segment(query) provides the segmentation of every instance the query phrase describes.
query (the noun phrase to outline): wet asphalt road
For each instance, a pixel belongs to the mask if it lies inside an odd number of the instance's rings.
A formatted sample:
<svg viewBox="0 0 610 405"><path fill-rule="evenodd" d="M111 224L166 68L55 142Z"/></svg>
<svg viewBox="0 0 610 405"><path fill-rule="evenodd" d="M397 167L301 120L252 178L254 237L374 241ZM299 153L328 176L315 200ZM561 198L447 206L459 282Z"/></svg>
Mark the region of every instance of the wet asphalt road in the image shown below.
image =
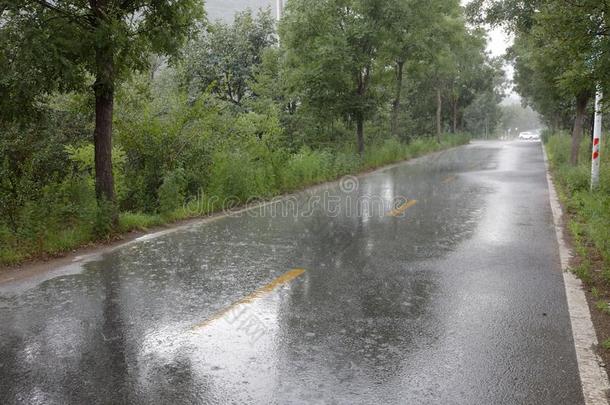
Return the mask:
<svg viewBox="0 0 610 405"><path fill-rule="evenodd" d="M132 243L85 263L77 263L34 278L0 285L0 404L86 404L105 403L188 404L264 403L291 404L583 404L548 195L540 144L481 142L358 178L358 186L349 178L340 185L317 188L290 200Z"/></svg>

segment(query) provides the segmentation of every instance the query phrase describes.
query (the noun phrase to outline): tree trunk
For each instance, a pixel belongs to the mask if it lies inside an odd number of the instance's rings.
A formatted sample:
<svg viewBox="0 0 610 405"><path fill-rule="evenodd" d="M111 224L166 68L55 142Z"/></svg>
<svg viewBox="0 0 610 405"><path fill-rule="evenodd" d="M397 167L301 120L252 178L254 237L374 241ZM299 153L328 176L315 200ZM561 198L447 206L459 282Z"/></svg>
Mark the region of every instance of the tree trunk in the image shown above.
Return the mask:
<svg viewBox="0 0 610 405"><path fill-rule="evenodd" d="M114 91L114 69L113 54L111 49L107 44L101 46L96 49L96 57L97 69L96 80L94 84L95 102L95 128L94 133L96 196L99 203L107 203L114 204L115 200L114 189L114 183L112 169L112 134ZM114 212L112 220L116 221L115 214Z"/></svg>
<svg viewBox="0 0 610 405"><path fill-rule="evenodd" d="M392 135L397 136L398 134L398 125L400 110L403 81L404 61L396 61L396 82L395 97L393 103L391 123L391 131Z"/></svg>
<svg viewBox="0 0 610 405"><path fill-rule="evenodd" d="M576 100L576 116L575 118L572 136L572 143L570 163L574 166L578 165L580 147L583 138L585 115L586 117L586 111L589 99L589 94L580 94Z"/></svg>
<svg viewBox="0 0 610 405"><path fill-rule="evenodd" d="M96 195L99 200L114 201L114 186L112 170L112 127L113 105L113 94L104 94L96 91L95 99L96 111L96 119L94 136L95 154Z"/></svg>
<svg viewBox="0 0 610 405"><path fill-rule="evenodd" d="M560 125L561 119L561 118L559 114L557 113L555 113L553 117L553 119L551 127L552 132L557 132L560 128L561 130L561 123Z"/></svg>
<svg viewBox="0 0 610 405"><path fill-rule="evenodd" d="M453 100L453 120L452 133L457 133L458 121L458 97L454 97Z"/></svg>
<svg viewBox="0 0 610 405"><path fill-rule="evenodd" d="M440 144L441 140L442 128L442 95L440 87L438 88L437 89L437 109L436 113L437 135L437 140Z"/></svg>
<svg viewBox="0 0 610 405"><path fill-rule="evenodd" d="M365 114L363 109L365 102L365 98L367 91L370 75L370 67L366 66L363 70L359 72L356 78L357 82L357 93L360 99L358 105L358 110L354 113L357 126L357 134L358 152L360 156L364 155L365 146L364 139L364 120Z"/></svg>
<svg viewBox="0 0 610 405"><path fill-rule="evenodd" d="M363 114L358 114L356 118L357 124L357 134L358 148L358 152L360 156L363 156L365 148L364 137L364 119L362 115Z"/></svg>

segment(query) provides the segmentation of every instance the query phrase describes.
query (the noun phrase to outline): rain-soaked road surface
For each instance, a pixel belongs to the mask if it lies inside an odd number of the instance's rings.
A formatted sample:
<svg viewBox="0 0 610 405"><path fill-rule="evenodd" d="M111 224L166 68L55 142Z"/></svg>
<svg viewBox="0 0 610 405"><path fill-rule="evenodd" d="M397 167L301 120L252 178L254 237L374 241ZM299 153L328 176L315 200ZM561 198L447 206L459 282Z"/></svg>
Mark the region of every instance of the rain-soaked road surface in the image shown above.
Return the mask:
<svg viewBox="0 0 610 405"><path fill-rule="evenodd" d="M578 404L583 403L549 202L541 145L491 142L474 144L359 178L359 187L352 181L313 190L292 200L130 244L84 264L80 263L34 278L0 285L0 404L39 404L145 403L150 404L300 403L307 404Z"/></svg>

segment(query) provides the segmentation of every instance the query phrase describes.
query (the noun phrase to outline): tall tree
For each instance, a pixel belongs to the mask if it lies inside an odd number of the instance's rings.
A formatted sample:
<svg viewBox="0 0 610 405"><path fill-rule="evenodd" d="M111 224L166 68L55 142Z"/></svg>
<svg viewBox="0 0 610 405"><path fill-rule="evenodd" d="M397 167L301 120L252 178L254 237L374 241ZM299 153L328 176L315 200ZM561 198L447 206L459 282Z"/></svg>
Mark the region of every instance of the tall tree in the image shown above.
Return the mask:
<svg viewBox="0 0 610 405"><path fill-rule="evenodd" d="M387 2L387 25L388 39L385 45L385 50L389 55L383 55L391 61L394 73L394 89L392 97L391 130L395 136L398 132L398 122L402 100L404 74L409 65L424 63L434 78L434 89L436 104L436 131L439 138L442 131L443 95L448 79L455 67L454 53L461 42L466 32L462 11L459 1L435 0L430 1L414 0L392 0Z"/></svg>
<svg viewBox="0 0 610 405"><path fill-rule="evenodd" d="M393 66L394 92L392 98L391 131L394 136L398 135L399 129L399 120L404 84L405 65L408 61L417 59L433 45L429 39L433 37L434 23L442 14L437 12L431 12L431 8L436 9L439 1L411 0L389 0L387 6L387 24L389 38L384 49L388 53L387 58L391 61Z"/></svg>
<svg viewBox="0 0 610 405"><path fill-rule="evenodd" d="M453 46L454 62L453 74L450 78L447 97L450 108L449 114L451 122L451 129L453 133L463 129L463 111L476 100L488 100L490 109L495 109L503 97L504 73L501 60L490 58L487 54L485 32L477 29L465 33L460 41Z"/></svg>
<svg viewBox="0 0 610 405"><path fill-rule="evenodd" d="M447 89L451 88L451 83L459 76L458 61L464 48L464 42L468 40L469 33L465 25L464 18L461 7L458 2L453 0L446 2L443 6L443 17L436 26L437 35L435 35L427 55L426 59L431 66L429 74L436 100L436 135L439 142L444 129L443 120L443 94Z"/></svg>
<svg viewBox="0 0 610 405"><path fill-rule="evenodd" d="M304 103L318 111L322 117L340 116L355 124L358 148L358 152L363 155L365 147L364 123L380 105L376 100L372 81L378 55L384 43L385 32L385 0L295 0L287 4L286 13L281 25L281 42L286 51L286 55L291 71L291 82L302 91Z"/></svg>
<svg viewBox="0 0 610 405"><path fill-rule="evenodd" d="M20 106L32 106L49 94L56 91L82 90L93 81L92 88L95 101L95 128L94 132L96 193L99 201L114 202L114 189L112 171L112 128L115 88L118 82L128 76L131 71L146 68L151 54L175 55L183 42L195 26L195 22L203 16L202 3L197 0L70 0L61 1L40 0L0 0L0 68L11 73L0 81L0 87L9 94L9 100ZM2 115L4 119L14 119L19 110L11 109ZM9 101L2 100L2 107Z"/></svg>
<svg viewBox="0 0 610 405"><path fill-rule="evenodd" d="M269 10L260 12L255 17L250 10L236 14L233 24L227 24L220 21L210 24L207 30L189 44L185 66L186 78L190 85L191 90L203 91L209 88L220 98L241 107L245 96L252 95L251 83L254 77L256 69L263 61L263 52L276 42L275 31L275 21Z"/></svg>
<svg viewBox="0 0 610 405"><path fill-rule="evenodd" d="M542 46L536 50L535 59L535 67L540 70L553 68L555 75L555 84L562 95L573 101L575 113L572 135L572 145L571 162L574 166L578 163L580 146L583 138L588 105L594 94L595 84L595 77L593 68L595 36L590 33L597 31L596 22L592 17L590 11L570 2L560 2L555 1L544 4L535 14L534 24L529 34Z"/></svg>

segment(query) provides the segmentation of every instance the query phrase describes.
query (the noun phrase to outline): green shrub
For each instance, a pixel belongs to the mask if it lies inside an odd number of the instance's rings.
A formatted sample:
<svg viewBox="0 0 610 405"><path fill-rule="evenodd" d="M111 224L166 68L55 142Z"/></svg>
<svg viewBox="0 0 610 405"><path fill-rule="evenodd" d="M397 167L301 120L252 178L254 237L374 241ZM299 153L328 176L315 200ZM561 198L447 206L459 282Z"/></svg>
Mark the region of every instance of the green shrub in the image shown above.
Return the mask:
<svg viewBox="0 0 610 405"><path fill-rule="evenodd" d="M591 172L589 168L582 165L576 166L572 166L568 164L561 165L557 169L560 179L570 193L573 193L584 190L588 191L590 187L590 180Z"/></svg>
<svg viewBox="0 0 610 405"><path fill-rule="evenodd" d="M550 160L555 167L559 167L569 163L571 150L571 139L569 136L559 133L561 134L554 135L548 138L548 141L546 145L547 152Z"/></svg>
<svg viewBox="0 0 610 405"><path fill-rule="evenodd" d="M368 167L377 167L386 164L408 159L410 156L410 151L408 146L400 142L394 138L389 138L379 145L375 145L369 148L369 149L365 155L365 165Z"/></svg>
<svg viewBox="0 0 610 405"><path fill-rule="evenodd" d="M608 141L603 145L601 166L600 189L594 192L590 192L590 139L583 140L580 153L580 163L576 166L570 166L571 138L564 134L556 134L548 137L546 147L559 191L563 201L573 215L568 224L574 243L576 252L583 258L588 257L590 248L594 247L603 259L602 276L610 284L610 146ZM591 270L591 263L585 260L577 270L577 274L587 282L592 281Z"/></svg>
<svg viewBox="0 0 610 405"><path fill-rule="evenodd" d="M152 227L160 225L164 223L164 218L158 215L150 214L136 213L126 212L120 214L119 219L119 232L126 232L134 230L146 231Z"/></svg>
<svg viewBox="0 0 610 405"><path fill-rule="evenodd" d="M179 168L166 174L160 187L158 193L160 211L164 216L172 213L179 208L183 206L185 198L186 182L185 171L181 168Z"/></svg>
<svg viewBox="0 0 610 405"><path fill-rule="evenodd" d="M333 164L332 177L339 177L347 174L356 172L359 169L361 162L359 157L353 153L341 151L335 153L335 158Z"/></svg>
<svg viewBox="0 0 610 405"><path fill-rule="evenodd" d="M608 302L604 300L600 300L596 302L596 305L597 309L607 315L610 315L610 306Z"/></svg>
<svg viewBox="0 0 610 405"><path fill-rule="evenodd" d="M467 138L460 135L445 136L439 145L434 138L418 138L407 144L394 137L387 138L386 117L380 117L375 128L368 128L365 156L361 157L354 151L353 130L341 123L324 122L298 114L290 119L293 131L287 136L280 122L280 115L285 128L287 118L274 108L259 108L250 113L205 94L191 100L177 85L164 90L150 84L147 77L119 89L115 120L113 167L117 205L96 203L94 184L94 148L90 138L91 130L85 115L74 122L77 134L70 137L63 136L73 130L56 117L43 127L9 128L0 140L0 149L4 158L0 162L0 180L4 190L16 183L16 193L0 193L0 264L15 263L28 257L59 253L92 241L135 229L142 230L178 219L209 214L228 206L268 198L366 169L400 161L429 152L467 142ZM23 156L23 164L16 167L10 156ZM118 226L114 221L118 212Z"/></svg>
<svg viewBox="0 0 610 405"><path fill-rule="evenodd" d="M337 173L337 169L333 170L333 157L331 153L327 151L313 151L309 148L303 147L299 152L291 156L284 167L282 179L283 190L293 190L322 181L332 178L335 173Z"/></svg>
<svg viewBox="0 0 610 405"><path fill-rule="evenodd" d="M100 239L108 238L112 233L114 225L114 219L117 214L117 209L116 205L112 202L108 201L99 201L98 204L98 208L96 212L93 229L93 234L95 238Z"/></svg>
<svg viewBox="0 0 610 405"><path fill-rule="evenodd" d="M231 151L222 151L216 152L213 156L213 161L210 175L211 179L208 194L219 197L221 199L230 199L239 202L245 202L251 199L269 197L274 194L275 186L274 171L271 162L268 160L258 158L245 150L236 149Z"/></svg>
<svg viewBox="0 0 610 405"><path fill-rule="evenodd" d="M586 284L591 284L592 280L593 281L591 273L591 266L589 262L588 261L584 261L572 269L572 272Z"/></svg>

